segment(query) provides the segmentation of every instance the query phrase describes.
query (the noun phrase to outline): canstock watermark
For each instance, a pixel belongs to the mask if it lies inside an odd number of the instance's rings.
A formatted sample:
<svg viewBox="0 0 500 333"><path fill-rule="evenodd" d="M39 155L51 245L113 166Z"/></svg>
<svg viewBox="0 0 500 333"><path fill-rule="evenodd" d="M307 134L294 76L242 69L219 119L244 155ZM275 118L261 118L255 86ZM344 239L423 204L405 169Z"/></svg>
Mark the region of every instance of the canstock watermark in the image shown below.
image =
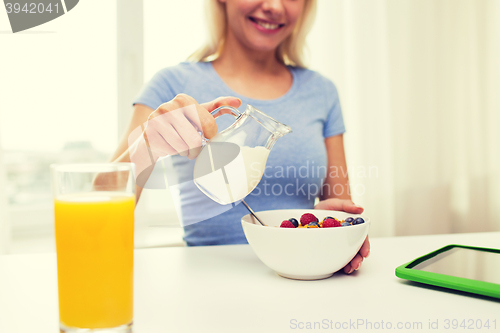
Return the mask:
<svg viewBox="0 0 500 333"><path fill-rule="evenodd" d="M365 194L365 187L362 183L354 184L349 184L348 179L349 175L355 175L357 179L374 178L379 178L379 170L377 166L371 165L367 166L357 165L350 168L345 168L337 166L323 166L315 165L314 161L303 161L302 165L289 165L285 166L277 165L272 166L268 165L265 167L264 176L259 187L254 190L250 195L261 196L259 195L270 196L307 196L307 198L341 196L345 194L360 196ZM259 172L259 166L250 165L251 171L255 173ZM323 182L327 178L334 180L333 182Z"/></svg>
<svg viewBox="0 0 500 333"><path fill-rule="evenodd" d="M424 320L415 321L411 320L405 321L379 319L375 320L362 318L340 320L324 319L316 321L309 321L299 320L295 318L290 319L288 328L299 331L303 330L312 331L310 330L318 331L322 330L327 331L351 331L358 330L362 332L375 330L376 331L384 330L397 331L438 331L473 330L497 331L497 318L489 318L432 318Z"/></svg>
<svg viewBox="0 0 500 333"><path fill-rule="evenodd" d="M379 178L379 171L377 166L370 165L370 166L357 165L347 168L339 166L332 166L328 167L324 165L315 165L315 162L306 160L302 165L298 166L293 165L283 166L266 166L264 173L265 176L277 178L314 178L316 177L323 178L327 177L336 179L341 178L346 178L350 175L356 175L357 178ZM258 171L258 168L252 165L252 171Z"/></svg>
<svg viewBox="0 0 500 333"><path fill-rule="evenodd" d="M53 20L63 15L71 10L78 4L79 0L33 0L29 1L23 0L4 0L5 8L8 16L12 31L14 33L26 30Z"/></svg>
<svg viewBox="0 0 500 333"><path fill-rule="evenodd" d="M352 319L339 321L330 319L323 319L320 321L302 321L295 319L291 319L288 326L293 330L333 330L337 331L358 330L362 331L373 330L392 330L396 329L401 330L410 330L410 331L426 329L430 328L421 321L396 321L396 322L384 320L371 320L358 318L360 319Z"/></svg>

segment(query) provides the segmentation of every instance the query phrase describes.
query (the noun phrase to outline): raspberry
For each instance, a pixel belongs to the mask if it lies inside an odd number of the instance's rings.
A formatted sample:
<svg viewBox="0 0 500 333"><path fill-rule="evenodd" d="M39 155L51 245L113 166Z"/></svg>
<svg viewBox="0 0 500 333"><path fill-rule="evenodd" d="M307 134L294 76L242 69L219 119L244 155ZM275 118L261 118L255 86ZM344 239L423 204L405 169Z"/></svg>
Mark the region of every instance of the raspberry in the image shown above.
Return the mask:
<svg viewBox="0 0 500 333"><path fill-rule="evenodd" d="M280 227L283 228L295 228L295 227L292 222L288 221L289 220L285 220L281 223Z"/></svg>
<svg viewBox="0 0 500 333"><path fill-rule="evenodd" d="M324 220L322 227L324 228L337 227L341 227L341 223L338 220L331 218L327 219Z"/></svg>
<svg viewBox="0 0 500 333"><path fill-rule="evenodd" d="M310 223L311 222L318 222L318 221L317 217L312 214L308 213L306 213L301 216L300 221L301 225L304 226Z"/></svg>

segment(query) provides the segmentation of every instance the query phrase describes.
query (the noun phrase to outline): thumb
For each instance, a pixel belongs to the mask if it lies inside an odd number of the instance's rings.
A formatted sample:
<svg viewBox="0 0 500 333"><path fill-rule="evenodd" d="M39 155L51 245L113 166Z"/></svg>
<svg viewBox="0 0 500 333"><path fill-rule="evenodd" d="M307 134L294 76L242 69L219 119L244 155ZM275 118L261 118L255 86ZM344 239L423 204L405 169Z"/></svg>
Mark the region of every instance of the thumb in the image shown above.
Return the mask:
<svg viewBox="0 0 500 333"><path fill-rule="evenodd" d="M364 210L363 208L355 204L350 200L333 198L321 201L315 206L315 209L329 210L342 211L349 213L356 214L361 214Z"/></svg>
<svg viewBox="0 0 500 333"><path fill-rule="evenodd" d="M229 96L227 97L220 97L212 101L201 104L200 105L210 112L221 106L231 106L237 108L242 104L242 101L238 98Z"/></svg>

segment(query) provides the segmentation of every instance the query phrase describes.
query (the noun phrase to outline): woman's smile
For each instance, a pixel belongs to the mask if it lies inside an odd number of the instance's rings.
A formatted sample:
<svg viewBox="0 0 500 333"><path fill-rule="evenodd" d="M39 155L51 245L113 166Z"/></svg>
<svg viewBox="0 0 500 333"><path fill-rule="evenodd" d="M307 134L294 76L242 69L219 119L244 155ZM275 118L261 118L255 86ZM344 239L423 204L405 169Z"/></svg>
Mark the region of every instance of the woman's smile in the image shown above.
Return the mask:
<svg viewBox="0 0 500 333"><path fill-rule="evenodd" d="M259 31L268 34L272 34L276 33L281 30L286 25L283 23L275 22L251 16L248 17L248 18L251 24Z"/></svg>

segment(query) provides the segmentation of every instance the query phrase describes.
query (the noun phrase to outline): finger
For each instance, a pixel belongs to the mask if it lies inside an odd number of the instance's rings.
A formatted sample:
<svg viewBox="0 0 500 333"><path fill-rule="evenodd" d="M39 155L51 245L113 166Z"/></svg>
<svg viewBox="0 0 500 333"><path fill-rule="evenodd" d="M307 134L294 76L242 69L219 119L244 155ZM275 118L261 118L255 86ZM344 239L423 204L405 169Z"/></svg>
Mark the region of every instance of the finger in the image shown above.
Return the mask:
<svg viewBox="0 0 500 333"><path fill-rule="evenodd" d="M227 96L229 97L220 97L212 101L200 104L203 107L208 111L210 112L221 106L228 105L226 106L231 106L237 108L242 104L242 102L239 98L233 97Z"/></svg>
<svg viewBox="0 0 500 333"><path fill-rule="evenodd" d="M177 132L181 137L181 138L188 147L187 156L190 159L194 159L199 153L201 149L202 139L200 135L197 131L192 125L187 118L183 117L178 117L171 123Z"/></svg>
<svg viewBox="0 0 500 333"><path fill-rule="evenodd" d="M332 198L330 199L324 200L318 203L315 207L315 209L334 210L339 211L343 211L354 214L361 214L364 210L361 206L355 205L352 201L344 199Z"/></svg>
<svg viewBox="0 0 500 333"><path fill-rule="evenodd" d="M148 148L153 156L149 156L155 161L156 161L158 157L161 157L169 155L174 155L177 153L175 149L168 144L160 134L156 131L149 131L145 130L145 138L148 144L147 150Z"/></svg>
<svg viewBox="0 0 500 333"><path fill-rule="evenodd" d="M183 115L187 118L192 122L193 126L197 127L201 130L201 124L199 119L200 115L198 115L199 109L202 110L196 100L190 96L185 94L178 94L171 100L161 105L151 114L149 118L168 115L168 117L174 115Z"/></svg>
<svg viewBox="0 0 500 333"><path fill-rule="evenodd" d="M173 147L180 156L187 156L188 154L189 147L184 141L179 134L171 124L162 124L159 130L159 133L165 140L169 144Z"/></svg>
<svg viewBox="0 0 500 333"><path fill-rule="evenodd" d="M180 113L184 112L184 110L188 110L193 107L190 106L195 104L195 106L199 105L195 99L188 95L184 94L178 94L171 100L167 102L160 105L150 116L148 120L152 118L166 114L176 110Z"/></svg>
<svg viewBox="0 0 500 333"><path fill-rule="evenodd" d="M329 199L321 201L315 206L315 209L328 210L335 210L339 211L342 210L343 204L341 199L337 199L333 198L334 199Z"/></svg>
<svg viewBox="0 0 500 333"><path fill-rule="evenodd" d="M216 123L214 119L217 116L225 113L230 114L230 110L224 109L220 110L216 115L212 115L210 112L222 106L226 106L239 107L241 104L241 100L237 98L233 97L220 97L212 101L200 105L201 108L208 111L205 113L203 112L199 112L200 119L203 127L203 133L206 138L211 139L217 132L217 127Z"/></svg>
<svg viewBox="0 0 500 333"><path fill-rule="evenodd" d="M364 209L362 207L355 204L352 201L344 200L342 210L348 213L356 214L360 214L363 213Z"/></svg>
<svg viewBox="0 0 500 333"><path fill-rule="evenodd" d="M369 256L370 252L370 243L368 237L369 236L367 236L361 248L358 253L364 258L366 258Z"/></svg>
<svg viewBox="0 0 500 333"><path fill-rule="evenodd" d="M241 105L241 101L239 98L231 97L220 97L212 101L201 104L196 104L197 113L185 112L186 116L193 125L195 125L199 130L201 127L202 135L208 139L211 139L217 132L218 128L213 116L209 113L212 111L221 106L225 105L234 107L238 107Z"/></svg>
<svg viewBox="0 0 500 333"><path fill-rule="evenodd" d="M168 115L174 117L178 118L182 117L187 118L192 125L197 131L201 132L203 131L202 124L200 120L201 117L208 117L209 115L208 111L200 106L194 99L187 95L180 94L176 96L173 100L167 103Z"/></svg>
<svg viewBox="0 0 500 333"><path fill-rule="evenodd" d="M200 119L201 116L209 116L209 112L197 104L191 104L191 105L180 108L169 113L174 114L176 119L182 118L186 118L191 125L198 132L203 132L202 125Z"/></svg>
<svg viewBox="0 0 500 333"><path fill-rule="evenodd" d="M218 129L215 119L206 109L199 105L197 107L197 112L200 125L201 123L202 134L205 138L210 139L217 133Z"/></svg>
<svg viewBox="0 0 500 333"><path fill-rule="evenodd" d="M351 261L351 262L347 264L344 268L344 273L349 274L350 274L355 270L359 269L363 260L363 259L358 253Z"/></svg>
<svg viewBox="0 0 500 333"><path fill-rule="evenodd" d="M190 96L185 94L178 94L170 101L159 106L150 116L148 120L157 120L158 122L173 123L175 119L186 118L191 124L197 132L201 132L202 135L209 139L217 133L217 125L212 115L205 108L200 106L196 100ZM170 138L165 137L176 149L180 148L177 138L173 138L174 141L170 142ZM177 151L182 155L189 155L188 154L189 149L187 145L185 148L186 154L184 154L181 150ZM192 136L192 131L190 131L191 142L195 139ZM221 102L224 103L224 100L214 103L216 104ZM178 135L183 135L179 131ZM193 150L196 152L197 148Z"/></svg>
<svg viewBox="0 0 500 333"><path fill-rule="evenodd" d="M353 269L354 267L354 270L358 270L361 266L363 259L363 258L359 253L351 260L350 264Z"/></svg>
<svg viewBox="0 0 500 333"><path fill-rule="evenodd" d="M344 267L343 271L344 269L344 273L348 274L352 273L353 270L354 272L354 269L352 268L350 263L349 263Z"/></svg>
<svg viewBox="0 0 500 333"><path fill-rule="evenodd" d="M164 150L163 146L167 143L175 150L174 154L178 154L182 156L187 156L188 152L188 147L184 141L181 138L170 122L158 121L154 121L162 117L157 117L150 121L146 130L149 142L150 142L150 147L155 150Z"/></svg>

